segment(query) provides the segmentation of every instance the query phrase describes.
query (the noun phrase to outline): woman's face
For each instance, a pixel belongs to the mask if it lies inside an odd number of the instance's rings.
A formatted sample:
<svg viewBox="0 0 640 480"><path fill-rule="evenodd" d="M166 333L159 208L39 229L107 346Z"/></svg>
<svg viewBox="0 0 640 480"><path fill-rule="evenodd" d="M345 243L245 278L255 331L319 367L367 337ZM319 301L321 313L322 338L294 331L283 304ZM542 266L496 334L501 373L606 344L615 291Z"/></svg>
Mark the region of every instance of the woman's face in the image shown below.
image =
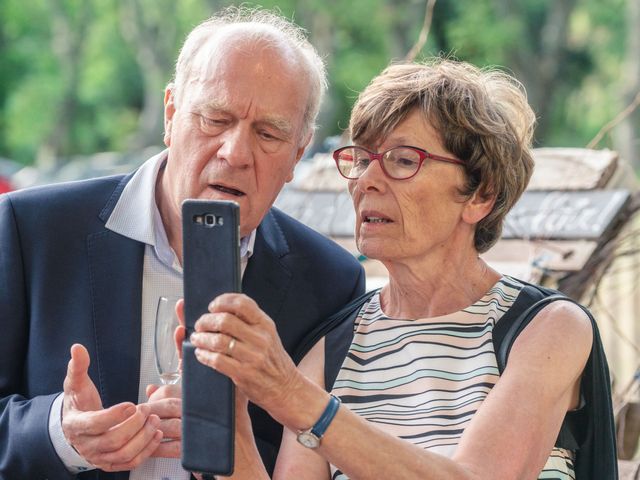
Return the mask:
<svg viewBox="0 0 640 480"><path fill-rule="evenodd" d="M465 178L462 166L444 162L426 159L415 177L405 180L394 180L385 176L378 161L372 161L360 178L348 182L356 213L356 225L355 232L357 245L361 253L371 258L391 261L422 257L434 254L450 255L462 245L469 245L472 249L475 223L471 224L465 211L469 202L459 194L459 190L464 184ZM413 110L381 144L362 146L380 152L396 146L405 145L418 147L434 154L449 157L454 156L443 147L437 132L423 117L418 110Z"/></svg>

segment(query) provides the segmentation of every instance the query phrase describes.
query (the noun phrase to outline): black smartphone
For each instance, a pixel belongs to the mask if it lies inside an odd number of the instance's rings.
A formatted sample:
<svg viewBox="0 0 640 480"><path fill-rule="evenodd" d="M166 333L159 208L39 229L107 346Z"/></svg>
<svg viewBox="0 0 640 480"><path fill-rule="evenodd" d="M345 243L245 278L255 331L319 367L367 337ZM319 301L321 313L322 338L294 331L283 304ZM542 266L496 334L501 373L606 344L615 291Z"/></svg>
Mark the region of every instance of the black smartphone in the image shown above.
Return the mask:
<svg viewBox="0 0 640 480"><path fill-rule="evenodd" d="M183 268L186 334L182 349L182 465L186 470L217 475L229 475L233 474L235 423L234 400L234 386L230 378L197 361L195 355L195 348L189 341L189 336L194 330L194 325L201 315L207 312L209 303L220 294L241 291L239 208L235 202L219 201L185 200L182 205L183 239Z"/></svg>

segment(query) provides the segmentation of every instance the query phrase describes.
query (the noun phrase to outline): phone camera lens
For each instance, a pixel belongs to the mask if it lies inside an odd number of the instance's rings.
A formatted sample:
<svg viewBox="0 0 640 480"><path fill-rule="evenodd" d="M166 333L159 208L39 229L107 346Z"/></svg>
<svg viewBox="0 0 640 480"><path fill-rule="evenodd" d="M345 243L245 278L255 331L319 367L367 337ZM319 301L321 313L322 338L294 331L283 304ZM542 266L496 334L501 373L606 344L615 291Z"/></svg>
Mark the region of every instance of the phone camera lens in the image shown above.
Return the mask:
<svg viewBox="0 0 640 480"><path fill-rule="evenodd" d="M215 225L215 216L211 214L207 214L206 216L205 214L205 224L211 226Z"/></svg>

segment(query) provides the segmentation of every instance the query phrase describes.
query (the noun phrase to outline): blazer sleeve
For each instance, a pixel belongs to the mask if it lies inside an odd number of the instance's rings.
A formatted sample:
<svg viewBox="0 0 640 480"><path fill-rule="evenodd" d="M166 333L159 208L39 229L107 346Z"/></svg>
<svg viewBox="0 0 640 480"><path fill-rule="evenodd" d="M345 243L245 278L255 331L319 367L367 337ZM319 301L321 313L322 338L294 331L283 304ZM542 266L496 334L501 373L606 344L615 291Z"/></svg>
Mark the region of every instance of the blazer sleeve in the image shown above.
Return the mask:
<svg viewBox="0 0 640 480"><path fill-rule="evenodd" d="M0 480L19 479L72 478L58 457L49 438L48 423L50 407L57 394L28 398L24 398L27 366L26 362L29 337L29 312L27 300L29 293L24 271L20 234L11 201L10 195L1 195L0 200L0 383Z"/></svg>

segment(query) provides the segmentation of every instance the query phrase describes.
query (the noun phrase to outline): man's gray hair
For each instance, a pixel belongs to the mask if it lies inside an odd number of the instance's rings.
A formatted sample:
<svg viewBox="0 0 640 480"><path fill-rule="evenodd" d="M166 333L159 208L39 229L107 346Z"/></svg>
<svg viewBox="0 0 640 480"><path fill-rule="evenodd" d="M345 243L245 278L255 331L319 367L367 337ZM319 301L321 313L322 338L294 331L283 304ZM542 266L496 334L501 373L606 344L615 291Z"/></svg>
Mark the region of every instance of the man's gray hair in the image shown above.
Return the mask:
<svg viewBox="0 0 640 480"><path fill-rule="evenodd" d="M304 74L300 81L308 81L309 96L303 119L303 132L305 136L313 131L323 95L327 88L326 69L323 61L308 40L304 29L277 13L259 8L228 7L196 26L188 35L177 59L173 83L173 93L175 101L179 102L183 90L198 68L200 49L220 33L233 27L243 27L242 32L248 41L272 43L276 46L286 45L293 53L296 65Z"/></svg>

